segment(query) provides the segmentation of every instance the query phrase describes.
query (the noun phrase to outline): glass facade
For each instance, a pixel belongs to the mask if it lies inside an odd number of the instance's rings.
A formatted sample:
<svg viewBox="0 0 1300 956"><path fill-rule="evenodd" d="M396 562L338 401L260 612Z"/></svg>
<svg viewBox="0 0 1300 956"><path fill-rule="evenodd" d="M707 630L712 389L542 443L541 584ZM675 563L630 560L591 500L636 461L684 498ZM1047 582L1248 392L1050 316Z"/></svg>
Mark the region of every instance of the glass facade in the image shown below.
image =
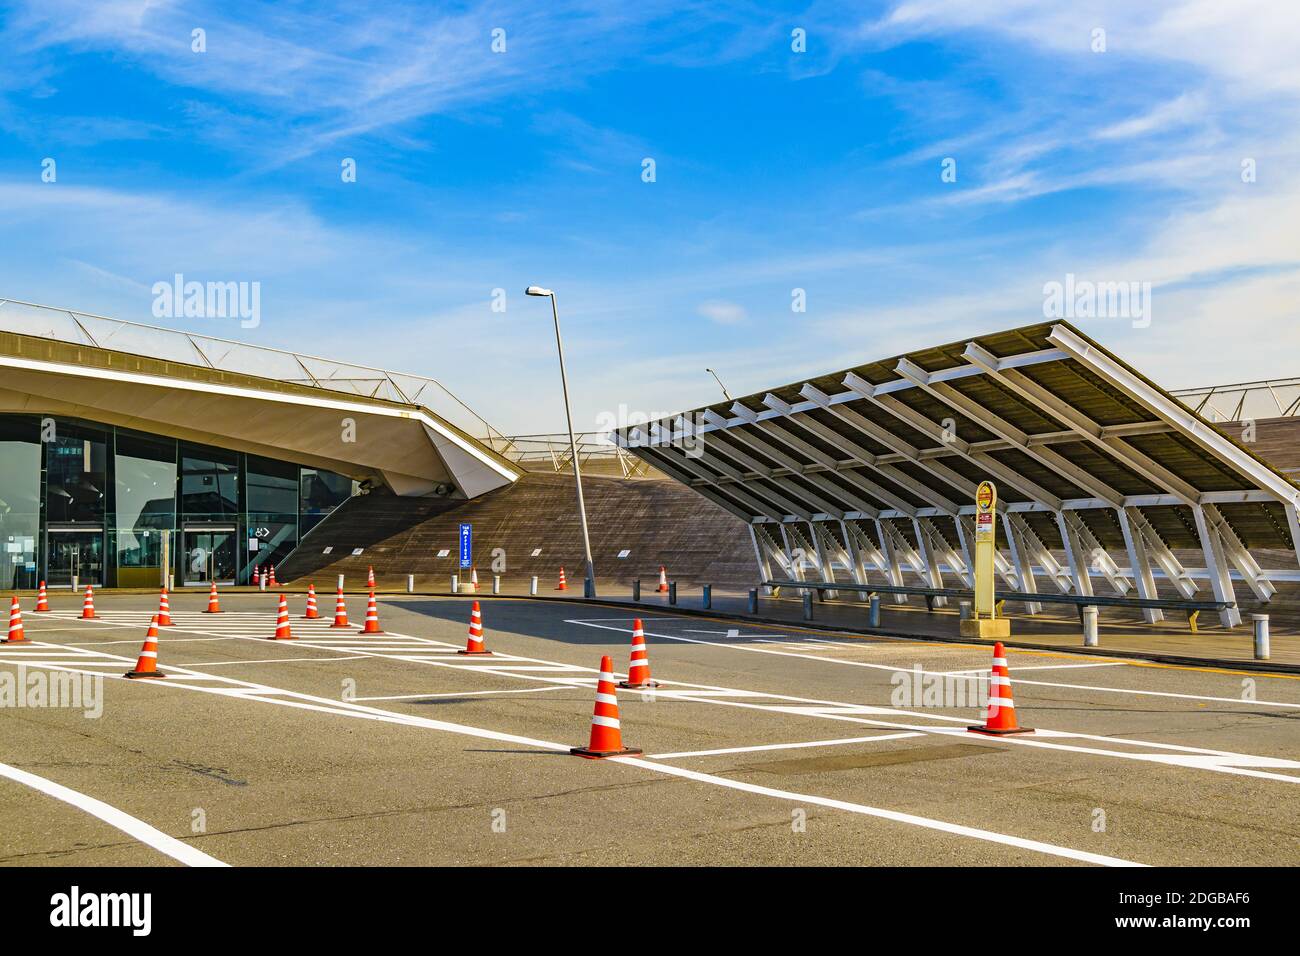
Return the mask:
<svg viewBox="0 0 1300 956"><path fill-rule="evenodd" d="M310 529L356 492L357 483L345 476L287 462L83 421L0 414L0 588L32 589L43 579L48 587L95 586L152 587L161 583L166 555L177 587L225 583L248 583L255 568L280 563Z"/></svg>

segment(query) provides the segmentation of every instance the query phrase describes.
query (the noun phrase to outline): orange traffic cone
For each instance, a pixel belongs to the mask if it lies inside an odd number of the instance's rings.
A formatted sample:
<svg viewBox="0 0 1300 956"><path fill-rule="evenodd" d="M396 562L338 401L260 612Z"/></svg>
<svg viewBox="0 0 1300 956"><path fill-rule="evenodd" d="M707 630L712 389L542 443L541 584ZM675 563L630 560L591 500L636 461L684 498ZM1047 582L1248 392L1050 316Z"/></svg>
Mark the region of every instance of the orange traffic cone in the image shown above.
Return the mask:
<svg viewBox="0 0 1300 956"><path fill-rule="evenodd" d="M475 601L472 606L466 649L456 652L462 655L473 655L490 656L493 652L486 650L483 640L482 620L479 602Z"/></svg>
<svg viewBox="0 0 1300 956"><path fill-rule="evenodd" d="M279 601L277 619L277 625L275 633L271 639L276 640L294 640L290 627L287 596L282 594Z"/></svg>
<svg viewBox="0 0 1300 956"><path fill-rule="evenodd" d="M346 628L350 628L347 613L343 590L341 586L337 589L335 618L331 627L337 629Z"/></svg>
<svg viewBox="0 0 1300 956"><path fill-rule="evenodd" d="M667 593L669 590L666 574L666 567L661 565L659 571L659 581L657 589L656 588L657 593Z"/></svg>
<svg viewBox="0 0 1300 956"><path fill-rule="evenodd" d="M8 644L29 642L24 633L22 621L22 614L19 600L15 595L12 600L7 639L0 643Z"/></svg>
<svg viewBox="0 0 1300 956"><path fill-rule="evenodd" d="M559 582L555 590L559 591L563 591L568 589L565 572L563 567L560 567L559 572Z"/></svg>
<svg viewBox="0 0 1300 956"><path fill-rule="evenodd" d="M630 661L628 679L619 683L620 688L641 689L657 687L658 683L652 680L642 621L638 618L634 620Z"/></svg>
<svg viewBox="0 0 1300 956"><path fill-rule="evenodd" d="M157 626L158 622L156 614L151 620L135 669L126 673L125 677L133 679L162 679L166 676L156 670L158 633Z"/></svg>
<svg viewBox="0 0 1300 956"><path fill-rule="evenodd" d="M314 584L309 584L309 588L306 601L306 607L304 619L318 619L320 616L318 610Z"/></svg>
<svg viewBox="0 0 1300 956"><path fill-rule="evenodd" d="M469 585L469 590L476 593L479 589L479 585L476 568L471 569L471 577Z"/></svg>
<svg viewBox="0 0 1300 956"><path fill-rule="evenodd" d="M157 622L158 626L174 626L170 617L168 593L165 587L161 589L159 609L157 615Z"/></svg>
<svg viewBox="0 0 1300 956"><path fill-rule="evenodd" d="M83 608L81 616L82 619L92 619L96 618L93 597L93 587L88 585L85 592L85 597L83 603Z"/></svg>
<svg viewBox="0 0 1300 956"><path fill-rule="evenodd" d="M218 613L222 613L219 601L217 586L215 582L211 582L209 600L208 606L204 613L208 613L213 614Z"/></svg>
<svg viewBox="0 0 1300 956"><path fill-rule="evenodd" d="M985 725L979 726L969 726L967 731L996 735L1003 735L1019 733L1033 733L1032 728L1018 726L1004 648L1001 642L996 642L993 651L993 661L988 696L988 708Z"/></svg>
<svg viewBox="0 0 1300 956"><path fill-rule="evenodd" d="M570 753L589 759L595 759L621 755L638 755L644 752L639 749L625 748L622 743L616 692L612 670L612 659L605 655L601 661L593 715L591 725L589 746L585 748L571 748Z"/></svg>
<svg viewBox="0 0 1300 956"><path fill-rule="evenodd" d="M50 612L45 581L40 581L37 602L35 609L36 612Z"/></svg>
<svg viewBox="0 0 1300 956"><path fill-rule="evenodd" d="M372 589L369 593L368 603L365 621L360 633L373 634L382 634L384 633L380 627L378 618L377 607L374 591Z"/></svg>
<svg viewBox="0 0 1300 956"><path fill-rule="evenodd" d="M279 583L276 578L275 573L275 566L271 564L269 575L269 587L278 587Z"/></svg>
<svg viewBox="0 0 1300 956"><path fill-rule="evenodd" d="M375 576L373 566L368 566L368 573L367 586L372 589L376 586L375 581Z"/></svg>

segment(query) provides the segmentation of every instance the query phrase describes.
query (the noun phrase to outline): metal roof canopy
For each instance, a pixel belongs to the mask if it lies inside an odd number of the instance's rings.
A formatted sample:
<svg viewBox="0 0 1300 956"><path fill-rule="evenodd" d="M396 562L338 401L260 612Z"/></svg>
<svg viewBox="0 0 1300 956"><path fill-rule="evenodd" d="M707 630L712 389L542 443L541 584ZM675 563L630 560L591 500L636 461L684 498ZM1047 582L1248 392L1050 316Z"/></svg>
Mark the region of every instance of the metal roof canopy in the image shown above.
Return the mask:
<svg viewBox="0 0 1300 956"><path fill-rule="evenodd" d="M1199 549L1216 599L1232 601L1232 570L1264 601L1276 591L1250 549L1295 549L1300 541L1300 487L1073 326L1053 321L878 361L614 433L616 442L750 523L758 558L767 578L773 559L796 575L805 561L833 583L834 563L849 568L858 584L873 565L896 584L907 569L940 587L941 561L965 580L971 567L968 549L975 487L987 477L999 485L1008 555L999 555L998 570L1009 586L1036 592L1035 574L1044 574L1061 590L1091 595L1093 572L1103 577L1120 593L1155 598L1153 565L1188 598L1198 585L1171 549ZM1241 622L1235 607L1222 615L1225 625ZM1113 548L1128 558L1126 570L1109 554ZM1065 551L1064 565L1051 551Z"/></svg>

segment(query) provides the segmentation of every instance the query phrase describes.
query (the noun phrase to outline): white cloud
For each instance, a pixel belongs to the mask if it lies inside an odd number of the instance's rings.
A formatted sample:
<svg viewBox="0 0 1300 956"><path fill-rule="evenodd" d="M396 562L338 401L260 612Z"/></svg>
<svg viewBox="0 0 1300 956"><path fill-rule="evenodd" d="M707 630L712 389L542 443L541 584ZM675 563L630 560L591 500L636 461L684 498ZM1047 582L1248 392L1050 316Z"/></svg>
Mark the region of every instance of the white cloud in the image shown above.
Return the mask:
<svg viewBox="0 0 1300 956"><path fill-rule="evenodd" d="M697 308L697 313L713 322L722 325L734 325L743 322L746 318L746 312L742 305L731 302L716 300L712 300L701 303Z"/></svg>

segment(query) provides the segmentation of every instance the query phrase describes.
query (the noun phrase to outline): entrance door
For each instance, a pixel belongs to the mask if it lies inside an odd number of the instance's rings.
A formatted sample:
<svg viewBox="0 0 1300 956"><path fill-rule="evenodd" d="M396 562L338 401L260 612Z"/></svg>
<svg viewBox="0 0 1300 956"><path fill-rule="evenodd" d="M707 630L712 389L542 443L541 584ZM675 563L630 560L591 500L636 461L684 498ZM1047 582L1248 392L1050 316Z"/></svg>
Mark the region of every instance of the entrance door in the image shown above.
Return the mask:
<svg viewBox="0 0 1300 956"><path fill-rule="evenodd" d="M236 569L236 543L234 526L187 526L183 533L184 552L181 556L182 580L185 586L206 585L215 580L219 584L234 584Z"/></svg>
<svg viewBox="0 0 1300 956"><path fill-rule="evenodd" d="M88 585L99 587L103 585L104 549L102 528L87 529L83 527L77 529L50 527L47 531L47 587L83 588Z"/></svg>

